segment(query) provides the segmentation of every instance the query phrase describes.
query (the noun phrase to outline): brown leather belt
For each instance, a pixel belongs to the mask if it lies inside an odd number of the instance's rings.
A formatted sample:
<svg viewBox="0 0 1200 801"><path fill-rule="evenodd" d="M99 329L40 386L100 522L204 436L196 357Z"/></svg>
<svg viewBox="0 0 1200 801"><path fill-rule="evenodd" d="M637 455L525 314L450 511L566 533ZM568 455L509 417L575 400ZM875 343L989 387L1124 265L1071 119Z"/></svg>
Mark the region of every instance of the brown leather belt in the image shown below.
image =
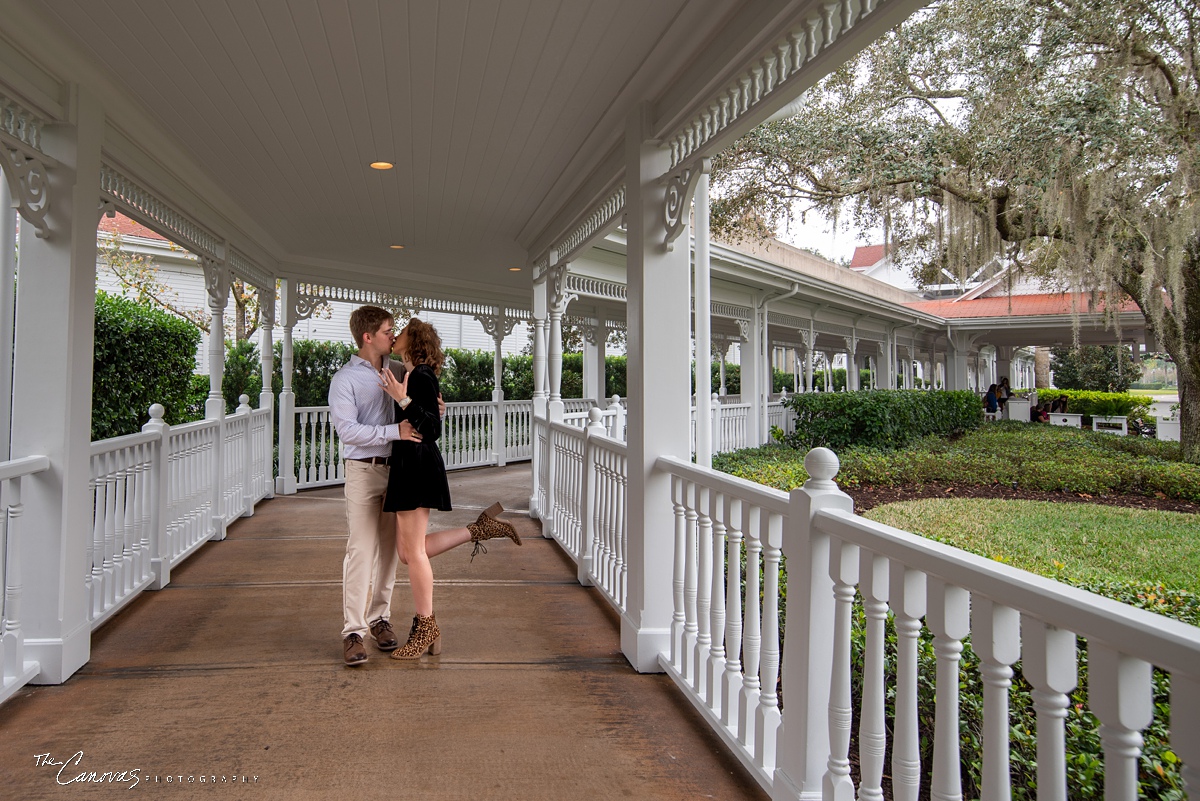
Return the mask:
<svg viewBox="0 0 1200 801"><path fill-rule="evenodd" d="M376 465L390 465L390 456L384 456L382 457L375 457L353 458L347 457L347 461L353 461Z"/></svg>

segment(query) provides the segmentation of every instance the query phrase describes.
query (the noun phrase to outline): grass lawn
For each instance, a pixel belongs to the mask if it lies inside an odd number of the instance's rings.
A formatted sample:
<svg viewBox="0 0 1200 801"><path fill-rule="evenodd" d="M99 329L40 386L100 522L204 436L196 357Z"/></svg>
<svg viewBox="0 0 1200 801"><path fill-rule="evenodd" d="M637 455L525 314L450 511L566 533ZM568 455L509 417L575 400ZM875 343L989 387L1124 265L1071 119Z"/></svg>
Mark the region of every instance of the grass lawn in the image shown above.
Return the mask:
<svg viewBox="0 0 1200 801"><path fill-rule="evenodd" d="M1089 504L990 499L947 498L910 501L880 506L865 513L865 517L942 541L986 557L995 559L1055 579L1063 572L1081 580L1158 582L1175 589L1200 593L1200 523L1195 515Z"/></svg>

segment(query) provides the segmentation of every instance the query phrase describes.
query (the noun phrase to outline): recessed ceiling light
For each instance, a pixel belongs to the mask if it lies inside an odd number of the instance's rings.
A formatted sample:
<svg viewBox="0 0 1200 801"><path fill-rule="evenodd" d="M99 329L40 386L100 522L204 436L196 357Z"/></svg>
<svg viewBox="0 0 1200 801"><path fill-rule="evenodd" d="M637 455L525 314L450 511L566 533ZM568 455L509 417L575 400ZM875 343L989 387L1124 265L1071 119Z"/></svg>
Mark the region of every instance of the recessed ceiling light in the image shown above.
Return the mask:
<svg viewBox="0 0 1200 801"><path fill-rule="evenodd" d="M390 245L390 249L394 249L398 250L400 249L404 249L404 245L396 244L392 244L394 245Z"/></svg>
<svg viewBox="0 0 1200 801"><path fill-rule="evenodd" d="M518 272L522 270L522 268L518 267L511 267L507 269L511 272Z"/></svg>
<svg viewBox="0 0 1200 801"><path fill-rule="evenodd" d="M384 161L376 161L369 164L373 169L380 170L388 170L393 168L394 164Z"/></svg>

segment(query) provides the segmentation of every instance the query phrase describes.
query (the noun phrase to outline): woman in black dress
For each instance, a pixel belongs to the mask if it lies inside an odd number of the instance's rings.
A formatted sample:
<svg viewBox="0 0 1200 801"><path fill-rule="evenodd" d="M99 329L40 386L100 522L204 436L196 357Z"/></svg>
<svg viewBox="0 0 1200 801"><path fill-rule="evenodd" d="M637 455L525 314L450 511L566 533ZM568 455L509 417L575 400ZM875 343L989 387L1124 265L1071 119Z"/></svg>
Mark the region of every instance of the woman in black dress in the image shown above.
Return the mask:
<svg viewBox="0 0 1200 801"><path fill-rule="evenodd" d="M407 371L402 381L396 380L389 369L381 372L381 386L397 402L396 421L407 420L421 437L420 441L394 441L389 478L383 509L397 514L397 547L400 559L408 568L416 612L407 644L391 653L395 659L415 659L427 652L440 653L440 632L433 614L433 576L429 559L467 542L475 542L478 551L481 541L505 536L520 545L520 538L510 524L496 520L494 516L503 511L498 502L482 513L476 522L465 528L445 530L426 535L430 510L451 511L451 501L444 463L437 444L442 430L437 401L440 393L438 379L444 358L439 337L434 327L418 319L411 319L396 339L393 350L404 362Z"/></svg>

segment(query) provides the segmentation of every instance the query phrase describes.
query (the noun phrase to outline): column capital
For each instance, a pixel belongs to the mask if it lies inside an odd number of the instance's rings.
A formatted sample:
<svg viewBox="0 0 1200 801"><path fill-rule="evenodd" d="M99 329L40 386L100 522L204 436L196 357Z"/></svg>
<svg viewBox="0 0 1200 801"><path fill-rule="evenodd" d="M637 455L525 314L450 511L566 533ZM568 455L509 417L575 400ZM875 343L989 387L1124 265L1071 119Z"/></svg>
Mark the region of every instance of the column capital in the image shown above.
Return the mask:
<svg viewBox="0 0 1200 801"><path fill-rule="evenodd" d="M569 292L566 286L566 280L569 270L570 262L564 262L560 264L552 264L547 270L547 280L550 293L549 302L549 312L551 316L561 317L570 303L577 298L577 294Z"/></svg>
<svg viewBox="0 0 1200 801"><path fill-rule="evenodd" d="M223 311L228 302L232 276L227 263L224 259L217 259L201 254L200 260L205 278L205 284L209 302L212 307Z"/></svg>
<svg viewBox="0 0 1200 801"><path fill-rule="evenodd" d="M511 333L517 322L516 318L507 318L503 307L494 307L492 314L482 315L474 315L474 319L480 323L486 333L498 344Z"/></svg>
<svg viewBox="0 0 1200 801"><path fill-rule="evenodd" d="M663 221L665 228L664 244L668 252L673 250L675 240L680 236L687 222L689 209L701 175L707 176L711 171L711 158L704 157L692 164L684 166L665 177L667 184L667 189L663 205Z"/></svg>

